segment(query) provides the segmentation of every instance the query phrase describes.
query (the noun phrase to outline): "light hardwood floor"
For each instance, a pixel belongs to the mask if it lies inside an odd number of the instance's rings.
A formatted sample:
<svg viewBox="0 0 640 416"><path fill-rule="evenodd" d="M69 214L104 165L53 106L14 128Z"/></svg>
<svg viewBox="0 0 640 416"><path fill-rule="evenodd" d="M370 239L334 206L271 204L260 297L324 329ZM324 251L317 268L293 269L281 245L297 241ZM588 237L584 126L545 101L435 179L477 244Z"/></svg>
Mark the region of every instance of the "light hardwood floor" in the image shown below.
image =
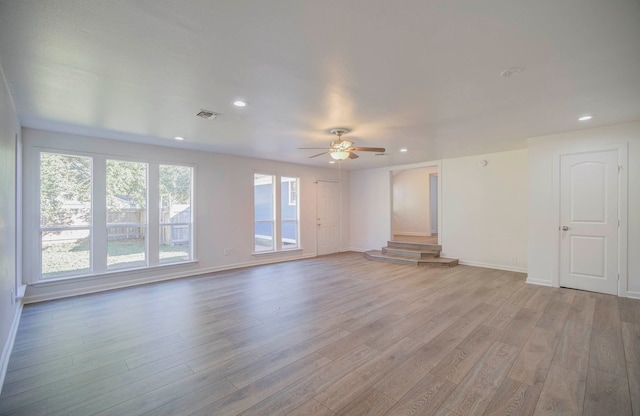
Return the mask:
<svg viewBox="0 0 640 416"><path fill-rule="evenodd" d="M452 268L423 268L366 261L360 253L347 253L257 267L25 306L0 401L1 415L265 415L545 415L549 414L620 415L640 414L640 301L578 291L526 285L524 274L463 266Z"/></svg>

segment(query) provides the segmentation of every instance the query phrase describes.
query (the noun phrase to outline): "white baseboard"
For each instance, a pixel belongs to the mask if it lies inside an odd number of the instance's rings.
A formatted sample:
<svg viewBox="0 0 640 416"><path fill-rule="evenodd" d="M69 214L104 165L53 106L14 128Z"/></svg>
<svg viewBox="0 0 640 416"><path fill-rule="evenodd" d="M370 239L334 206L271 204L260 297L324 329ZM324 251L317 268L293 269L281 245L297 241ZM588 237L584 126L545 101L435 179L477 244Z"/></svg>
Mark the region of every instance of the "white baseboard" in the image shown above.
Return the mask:
<svg viewBox="0 0 640 416"><path fill-rule="evenodd" d="M523 273L527 273L527 269L523 267L520 267L504 265L486 263L471 261L467 261L459 260L459 264L477 267L487 268L500 270L516 272ZM443 254L442 255L444 257L448 257Z"/></svg>
<svg viewBox="0 0 640 416"><path fill-rule="evenodd" d="M52 300L111 290L170 280L201 275L223 271L247 267L316 257L316 253L312 253L303 255L282 257L276 257L269 259L262 257L258 260L250 261L194 270L188 270L136 279L130 281L108 282L101 284L73 289L66 289L54 291L39 295L26 295L24 299L25 304Z"/></svg>
<svg viewBox="0 0 640 416"><path fill-rule="evenodd" d="M368 251L371 249L366 249L354 247L350 247L345 251L362 252Z"/></svg>
<svg viewBox="0 0 640 416"><path fill-rule="evenodd" d="M2 354L0 357L0 394L2 391L2 387L3 387L10 356L12 351L19 324L20 319L23 306L23 302L19 302L18 307L14 316L12 324L9 332L8 337L3 347Z"/></svg>
<svg viewBox="0 0 640 416"><path fill-rule="evenodd" d="M527 278L526 281L527 284L531 284L538 285L542 286L553 287L552 282L547 280L535 279Z"/></svg>
<svg viewBox="0 0 640 416"><path fill-rule="evenodd" d="M640 299L640 292L634 291L627 291L627 293L626 293L628 298L639 299Z"/></svg>

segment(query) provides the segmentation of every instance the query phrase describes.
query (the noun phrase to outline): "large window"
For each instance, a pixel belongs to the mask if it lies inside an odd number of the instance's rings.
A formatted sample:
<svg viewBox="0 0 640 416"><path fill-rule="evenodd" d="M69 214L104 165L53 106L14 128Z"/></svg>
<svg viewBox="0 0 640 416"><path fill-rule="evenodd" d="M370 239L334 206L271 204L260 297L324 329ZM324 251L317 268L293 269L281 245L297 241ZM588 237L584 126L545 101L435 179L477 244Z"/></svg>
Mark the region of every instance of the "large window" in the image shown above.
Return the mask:
<svg viewBox="0 0 640 416"><path fill-rule="evenodd" d="M147 265L146 231L147 227L147 163L113 160L106 160L107 245L107 269L116 269L142 267Z"/></svg>
<svg viewBox="0 0 640 416"><path fill-rule="evenodd" d="M92 159L88 157L41 152L40 157L40 215L41 269L43 278L78 275L91 273L92 185Z"/></svg>
<svg viewBox="0 0 640 416"><path fill-rule="evenodd" d="M159 224L160 228L159 255L159 263L167 263L190 260L192 256L191 251L192 229L192 181L193 171L191 167L171 165L160 165L159 169L160 189L160 215Z"/></svg>
<svg viewBox="0 0 640 416"><path fill-rule="evenodd" d="M188 166L111 159L99 154L79 155L40 152L40 242L41 248L40 277L46 279L91 275L189 261L193 259L192 235L193 231L192 201L193 195L193 168ZM149 201L149 195L154 195L154 201ZM149 215L150 205L153 216Z"/></svg>
<svg viewBox="0 0 640 416"><path fill-rule="evenodd" d="M298 178L288 177L278 177L274 175L256 174L254 176L254 252L258 253L299 248L299 239Z"/></svg>

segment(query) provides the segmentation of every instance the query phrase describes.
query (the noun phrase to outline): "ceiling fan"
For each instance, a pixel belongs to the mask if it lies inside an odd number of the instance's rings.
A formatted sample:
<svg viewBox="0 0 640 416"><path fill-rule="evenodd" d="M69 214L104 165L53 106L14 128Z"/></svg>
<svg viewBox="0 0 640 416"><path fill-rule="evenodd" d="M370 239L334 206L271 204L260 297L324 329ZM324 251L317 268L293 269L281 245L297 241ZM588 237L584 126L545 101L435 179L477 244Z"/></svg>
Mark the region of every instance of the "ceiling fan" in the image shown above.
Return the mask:
<svg viewBox="0 0 640 416"><path fill-rule="evenodd" d="M324 152L308 157L310 158L314 158L328 153L332 159L336 160L355 159L359 157L354 151L368 151L380 153L384 153L386 148L368 147L353 147L354 143L351 141L342 139L343 135L349 132L349 130L344 128L336 128L329 131L338 137L336 140L332 141L329 148L298 148L301 149L310 149L325 150Z"/></svg>

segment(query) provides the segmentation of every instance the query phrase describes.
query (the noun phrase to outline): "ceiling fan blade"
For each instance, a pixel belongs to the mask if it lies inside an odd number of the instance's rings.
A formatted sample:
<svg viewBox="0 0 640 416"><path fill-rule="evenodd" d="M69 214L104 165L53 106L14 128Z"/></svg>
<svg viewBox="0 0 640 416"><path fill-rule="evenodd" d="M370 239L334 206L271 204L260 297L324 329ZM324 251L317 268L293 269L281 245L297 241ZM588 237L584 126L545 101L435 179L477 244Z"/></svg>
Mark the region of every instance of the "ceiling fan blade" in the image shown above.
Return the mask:
<svg viewBox="0 0 640 416"><path fill-rule="evenodd" d="M328 148L325 147L321 148L296 148L299 150L332 150L332 148Z"/></svg>
<svg viewBox="0 0 640 416"><path fill-rule="evenodd" d="M351 151L349 153L349 158L351 159L355 159L359 157L357 154Z"/></svg>
<svg viewBox="0 0 640 416"><path fill-rule="evenodd" d="M330 153L326 151L321 153L308 157L310 158L314 158L328 153Z"/></svg>
<svg viewBox="0 0 640 416"><path fill-rule="evenodd" d="M381 153L383 153L387 150L385 148L369 147L353 147L347 150L354 151L369 151Z"/></svg>

